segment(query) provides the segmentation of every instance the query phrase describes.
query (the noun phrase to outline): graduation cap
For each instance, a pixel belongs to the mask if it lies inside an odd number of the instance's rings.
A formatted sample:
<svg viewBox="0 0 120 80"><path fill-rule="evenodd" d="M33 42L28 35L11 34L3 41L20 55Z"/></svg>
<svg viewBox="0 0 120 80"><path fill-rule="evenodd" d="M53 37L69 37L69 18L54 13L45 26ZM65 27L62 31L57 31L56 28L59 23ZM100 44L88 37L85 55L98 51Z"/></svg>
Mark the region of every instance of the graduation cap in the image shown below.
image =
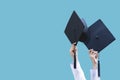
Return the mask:
<svg viewBox="0 0 120 80"><path fill-rule="evenodd" d="M115 38L105 25L102 21L103 20L98 19L100 20L98 20L89 27L85 33L84 31L84 35L81 35L85 37L83 38L80 38L80 40L81 42L81 39L84 39L82 41L86 46L88 49L94 49L94 50L99 52L109 45L109 44L115 40Z"/></svg>
<svg viewBox="0 0 120 80"><path fill-rule="evenodd" d="M100 52L102 50L115 40L115 38L105 25L100 19L98 20L88 28L86 24L84 19L80 19L76 12L74 10L71 16L65 29L65 33L70 41L72 43L76 42L76 46L79 40L80 41L84 43L88 49L94 49L96 51ZM100 76L100 63L98 60L98 76ZM74 68L76 68L76 57L74 54Z"/></svg>
<svg viewBox="0 0 120 80"><path fill-rule="evenodd" d="M102 21L103 20L98 19L100 20L98 20L93 24L85 31L82 33L82 35L79 40L85 44L88 49L94 49L96 51L100 52L102 50L115 40L115 38L105 25ZM100 61L98 57L98 75L100 78Z"/></svg>
<svg viewBox="0 0 120 80"><path fill-rule="evenodd" d="M74 10L68 22L64 32L65 32L65 33L67 37L71 43L71 44L76 43L75 45L77 45L78 42L81 36L84 29L84 24L83 23L75 11ZM74 68L76 68L76 55L74 55Z"/></svg>
<svg viewBox="0 0 120 80"><path fill-rule="evenodd" d="M71 44L76 42L76 46L82 33L84 29L84 24L83 23L75 11L74 10L69 20L65 29L65 33L71 43Z"/></svg>

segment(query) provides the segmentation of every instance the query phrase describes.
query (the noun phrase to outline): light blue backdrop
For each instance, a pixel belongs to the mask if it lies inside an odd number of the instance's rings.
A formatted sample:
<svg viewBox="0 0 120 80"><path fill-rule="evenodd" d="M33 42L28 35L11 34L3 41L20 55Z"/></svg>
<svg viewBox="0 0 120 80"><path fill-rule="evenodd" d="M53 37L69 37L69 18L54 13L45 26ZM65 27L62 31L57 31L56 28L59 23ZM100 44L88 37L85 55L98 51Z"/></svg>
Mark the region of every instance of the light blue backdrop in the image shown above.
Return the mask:
<svg viewBox="0 0 120 80"><path fill-rule="evenodd" d="M69 54L70 43L66 37L64 33L64 30L72 12L75 10L81 18L84 18L89 26L93 23L98 19L102 19L103 21L116 38L116 41L115 41L106 48L100 53L101 65L101 80L120 80L119 71L120 73L120 66L119 62L120 58L120 23L120 1L118 0L0 0L0 80L74 80L69 64L73 61L72 60ZM82 67L88 80L89 80L89 71L91 67L91 63L88 54L87 48L81 43L78 44L79 54L79 59L81 62Z"/></svg>

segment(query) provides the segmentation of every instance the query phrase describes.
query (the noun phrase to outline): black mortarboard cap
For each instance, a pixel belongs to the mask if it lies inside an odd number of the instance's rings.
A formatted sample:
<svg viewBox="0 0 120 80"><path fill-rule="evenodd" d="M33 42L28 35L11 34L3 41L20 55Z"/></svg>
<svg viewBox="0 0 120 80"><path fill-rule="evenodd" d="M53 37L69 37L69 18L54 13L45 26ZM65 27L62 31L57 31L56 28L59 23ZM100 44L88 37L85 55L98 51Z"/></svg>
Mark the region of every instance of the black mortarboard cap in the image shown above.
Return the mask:
<svg viewBox="0 0 120 80"><path fill-rule="evenodd" d="M88 29L87 24L83 18L80 20L82 21L84 25L84 29L79 39L79 41L84 42L87 38L87 37L86 33Z"/></svg>
<svg viewBox="0 0 120 80"><path fill-rule="evenodd" d="M85 45L86 45L88 49L94 49L94 50L99 52L109 45L109 44L115 40L115 38L105 25L100 19L98 20L88 28L86 32L84 33L85 37L83 41Z"/></svg>
<svg viewBox="0 0 120 80"><path fill-rule="evenodd" d="M75 44L76 46L78 42L84 29L84 24L83 23L75 11L74 10L71 16L65 29L65 33L69 40L70 40L71 44L73 43L77 43ZM74 68L76 68L76 52L74 55Z"/></svg>
<svg viewBox="0 0 120 80"><path fill-rule="evenodd" d="M102 50L115 40L115 38L112 34L107 28L103 22L99 19L100 20L98 20L87 29L85 30L84 31L81 36L79 40L82 42L84 42L84 43L87 47L89 49L94 49L96 51L100 52ZM100 61L98 58L98 75L100 78Z"/></svg>
<svg viewBox="0 0 120 80"><path fill-rule="evenodd" d="M84 24L83 23L75 11L74 10L70 18L66 27L65 32L66 35L70 41L72 43L76 42L76 45L79 40L84 28Z"/></svg>

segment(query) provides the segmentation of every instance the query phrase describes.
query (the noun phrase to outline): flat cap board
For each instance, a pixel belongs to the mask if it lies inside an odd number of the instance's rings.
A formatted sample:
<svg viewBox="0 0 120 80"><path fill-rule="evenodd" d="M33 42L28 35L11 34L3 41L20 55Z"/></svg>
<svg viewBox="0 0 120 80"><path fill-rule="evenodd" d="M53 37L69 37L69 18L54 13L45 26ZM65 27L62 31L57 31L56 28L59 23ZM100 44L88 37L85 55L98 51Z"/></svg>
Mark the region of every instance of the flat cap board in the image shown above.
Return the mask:
<svg viewBox="0 0 120 80"><path fill-rule="evenodd" d="M115 38L112 34L107 28L103 22L99 19L99 20L95 22L95 23L90 26L85 34L85 38L83 42L84 42L84 43L87 47L89 49L93 49L99 52L109 45L109 44L115 40Z"/></svg>

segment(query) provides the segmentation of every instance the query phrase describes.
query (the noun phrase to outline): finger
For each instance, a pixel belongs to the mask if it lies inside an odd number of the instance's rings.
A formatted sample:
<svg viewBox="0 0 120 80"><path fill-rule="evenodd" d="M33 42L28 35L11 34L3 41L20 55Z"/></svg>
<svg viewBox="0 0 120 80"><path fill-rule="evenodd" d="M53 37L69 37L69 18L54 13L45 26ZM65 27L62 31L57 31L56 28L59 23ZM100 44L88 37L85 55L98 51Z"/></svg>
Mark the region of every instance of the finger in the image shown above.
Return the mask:
<svg viewBox="0 0 120 80"><path fill-rule="evenodd" d="M92 49L90 49L89 52L90 55L92 53Z"/></svg>
<svg viewBox="0 0 120 80"><path fill-rule="evenodd" d="M94 51L94 49L91 49L91 51Z"/></svg>
<svg viewBox="0 0 120 80"><path fill-rule="evenodd" d="M91 54L94 55L94 51L92 51Z"/></svg>
<svg viewBox="0 0 120 80"><path fill-rule="evenodd" d="M91 53L93 50L94 49L90 49Z"/></svg>
<svg viewBox="0 0 120 80"><path fill-rule="evenodd" d="M95 58L97 59L98 58L98 54L97 52Z"/></svg>

